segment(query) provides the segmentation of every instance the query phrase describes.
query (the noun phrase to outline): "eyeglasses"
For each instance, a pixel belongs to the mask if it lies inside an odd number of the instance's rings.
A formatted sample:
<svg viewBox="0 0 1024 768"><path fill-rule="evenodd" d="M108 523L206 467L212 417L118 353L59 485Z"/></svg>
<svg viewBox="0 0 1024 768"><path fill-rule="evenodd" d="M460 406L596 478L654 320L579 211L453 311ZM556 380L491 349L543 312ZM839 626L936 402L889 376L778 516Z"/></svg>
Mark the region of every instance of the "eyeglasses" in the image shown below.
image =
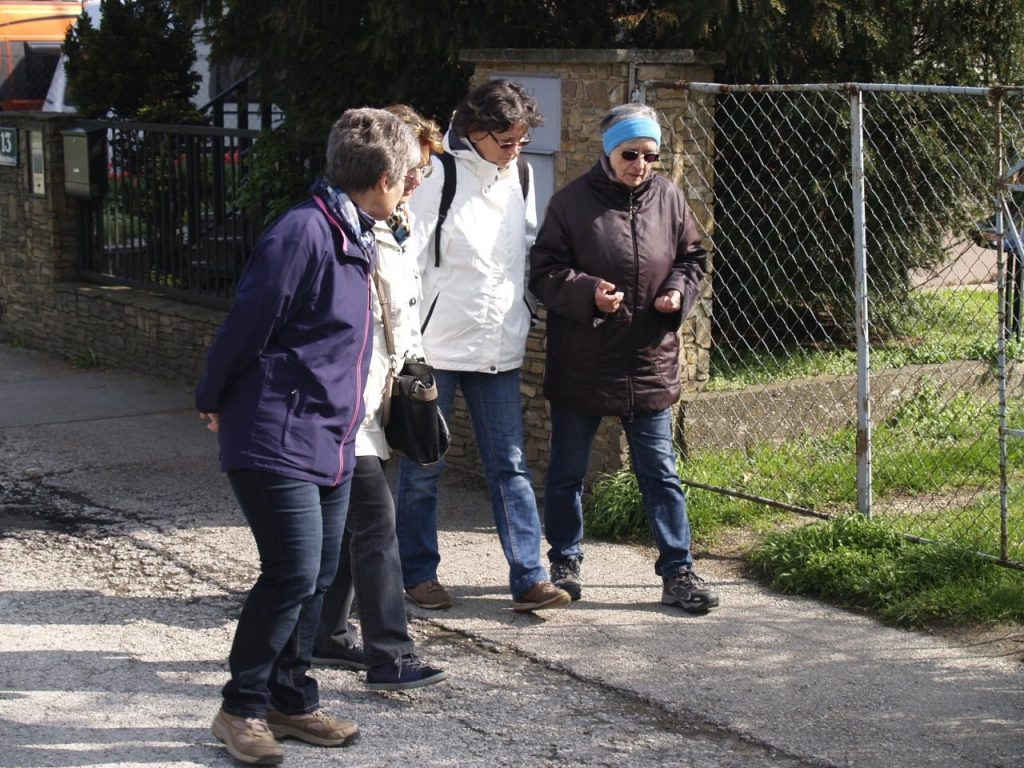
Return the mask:
<svg viewBox="0 0 1024 768"><path fill-rule="evenodd" d="M492 131L487 131L488 136L492 138L500 149L505 151L513 149L517 147L523 147L529 144L533 139L528 135L524 136L518 140L514 139L499 139Z"/></svg>
<svg viewBox="0 0 1024 768"><path fill-rule="evenodd" d="M425 165L416 167L410 170L404 179L406 185L413 183L418 178L420 179L427 178L431 175L433 167L431 163Z"/></svg>
<svg viewBox="0 0 1024 768"><path fill-rule="evenodd" d="M633 162L642 157L645 162L649 164L657 162L660 160L660 154L656 153L641 153L635 150L621 150L620 153L622 159L628 162Z"/></svg>

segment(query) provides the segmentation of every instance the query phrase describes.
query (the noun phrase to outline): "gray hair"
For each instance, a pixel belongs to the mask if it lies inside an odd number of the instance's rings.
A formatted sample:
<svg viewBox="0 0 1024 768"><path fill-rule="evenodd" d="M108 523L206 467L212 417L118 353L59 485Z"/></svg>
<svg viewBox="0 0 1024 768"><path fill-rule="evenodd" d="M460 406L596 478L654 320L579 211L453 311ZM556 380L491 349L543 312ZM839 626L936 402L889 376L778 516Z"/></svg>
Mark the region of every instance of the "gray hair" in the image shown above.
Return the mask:
<svg viewBox="0 0 1024 768"><path fill-rule="evenodd" d="M410 169L421 163L420 144L412 128L397 116L385 110L370 108L347 109L333 125L327 142L325 179L331 185L345 190L360 192L372 189L385 173L393 184L403 179Z"/></svg>
<svg viewBox="0 0 1024 768"><path fill-rule="evenodd" d="M648 118L659 123L657 112L649 105L637 103L625 103L611 108L599 125L602 133L606 131L616 124L625 120L639 117Z"/></svg>

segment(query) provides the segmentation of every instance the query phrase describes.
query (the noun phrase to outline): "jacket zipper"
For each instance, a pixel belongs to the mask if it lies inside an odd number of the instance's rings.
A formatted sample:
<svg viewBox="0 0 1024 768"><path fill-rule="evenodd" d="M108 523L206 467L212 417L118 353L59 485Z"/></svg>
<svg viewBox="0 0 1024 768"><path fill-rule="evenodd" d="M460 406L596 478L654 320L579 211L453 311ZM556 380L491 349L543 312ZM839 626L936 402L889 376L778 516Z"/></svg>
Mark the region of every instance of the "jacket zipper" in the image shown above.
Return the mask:
<svg viewBox="0 0 1024 768"><path fill-rule="evenodd" d="M361 371L363 367L362 362L365 355L373 321L372 312L372 299L370 279L367 279L367 303L366 320L364 324L364 336L358 357L356 371ZM358 405L358 400L356 406L352 409L353 416L339 446L339 470L335 480L335 485L339 484L345 468L344 463L344 445L357 423ZM366 384L366 379L361 380L360 392L364 391Z"/></svg>
<svg viewBox="0 0 1024 768"><path fill-rule="evenodd" d="M633 320L631 324L630 333L634 338L632 345L635 351L636 318L638 314L639 274L639 259L636 224L637 212L635 198L635 193L631 190L629 194L628 213L630 223L634 266L634 272L632 306L632 316ZM636 356L634 351L630 366L631 372L628 378L628 392L629 412L632 416L634 410L634 385L636 361Z"/></svg>
<svg viewBox="0 0 1024 768"><path fill-rule="evenodd" d="M362 362L365 355L372 322L372 299L369 275L367 281L367 305L366 318L364 324L364 336L359 354L357 358L357 372L362 370ZM345 470L344 459L344 445L357 422L355 416L358 412L359 403L362 399L361 395L354 401L353 417L345 431L339 446L339 469L333 484L338 485ZM337 230L342 239L342 253L345 245L349 242L343 228L325 204L318 196L314 195L314 200L326 217L330 226ZM365 387L366 383L365 379L361 382L360 393ZM367 270L372 271L373 265L368 263Z"/></svg>

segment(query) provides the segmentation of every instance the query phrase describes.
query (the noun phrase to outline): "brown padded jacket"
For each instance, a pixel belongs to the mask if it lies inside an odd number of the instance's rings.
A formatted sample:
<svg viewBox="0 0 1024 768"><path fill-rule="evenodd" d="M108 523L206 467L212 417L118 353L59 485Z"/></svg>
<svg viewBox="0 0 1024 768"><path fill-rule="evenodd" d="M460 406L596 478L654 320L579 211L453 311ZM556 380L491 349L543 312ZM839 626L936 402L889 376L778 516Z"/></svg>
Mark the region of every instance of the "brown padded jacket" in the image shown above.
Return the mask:
<svg viewBox="0 0 1024 768"><path fill-rule="evenodd" d="M547 399L585 414L622 416L657 412L674 405L680 393L678 328L697 300L700 281L705 272L706 254L691 212L680 190L667 178L655 175L633 189L615 179L605 157L588 172L553 195L530 255L531 266L530 289L547 307L547 346L544 394ZM607 316L598 310L593 297L601 279L614 284L625 296L616 312ZM653 306L656 297L675 288L682 296L681 312L659 313Z"/></svg>

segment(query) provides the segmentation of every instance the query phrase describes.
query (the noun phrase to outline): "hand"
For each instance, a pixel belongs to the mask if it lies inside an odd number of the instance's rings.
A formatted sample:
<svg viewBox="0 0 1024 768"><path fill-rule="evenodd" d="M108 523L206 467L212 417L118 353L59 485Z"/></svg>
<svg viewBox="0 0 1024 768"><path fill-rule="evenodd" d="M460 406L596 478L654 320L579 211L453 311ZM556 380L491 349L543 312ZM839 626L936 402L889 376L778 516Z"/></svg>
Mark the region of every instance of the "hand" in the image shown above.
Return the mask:
<svg viewBox="0 0 1024 768"><path fill-rule="evenodd" d="M623 292L615 292L615 285L606 281L601 280L596 288L594 297L595 303L599 311L606 313L612 313L616 312L624 296Z"/></svg>
<svg viewBox="0 0 1024 768"><path fill-rule="evenodd" d="M207 429L215 433L219 432L219 414L215 413L199 412L199 416L201 419L208 420Z"/></svg>
<svg viewBox="0 0 1024 768"><path fill-rule="evenodd" d="M672 289L657 297L654 302L654 308L658 311L664 313L671 313L681 310L681 303L682 299L681 294L678 290Z"/></svg>

